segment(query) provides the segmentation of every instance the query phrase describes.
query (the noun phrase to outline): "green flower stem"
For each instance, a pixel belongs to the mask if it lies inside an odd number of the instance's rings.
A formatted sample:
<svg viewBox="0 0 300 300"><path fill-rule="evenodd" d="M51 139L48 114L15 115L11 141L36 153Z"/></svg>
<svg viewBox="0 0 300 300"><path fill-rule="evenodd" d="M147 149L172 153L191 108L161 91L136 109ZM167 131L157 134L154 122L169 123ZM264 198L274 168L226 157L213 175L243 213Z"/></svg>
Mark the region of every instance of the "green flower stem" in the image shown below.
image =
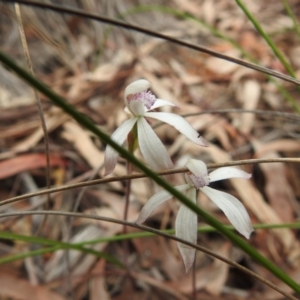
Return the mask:
<svg viewBox="0 0 300 300"><path fill-rule="evenodd" d="M249 255L255 260L292 288L294 291L300 293L300 286L279 268L267 259L242 239L225 227L219 221L192 202L184 195L147 167L126 150L115 142L106 134L96 127L92 121L86 116L78 111L63 98L55 93L47 86L20 67L10 58L7 55L0 51L0 61L7 67L11 69L15 72L25 81L48 97L59 107L74 118L77 122L98 136L102 140L111 146L133 164L150 177L159 185L172 194L176 198L200 216L201 216L204 221L216 229Z"/></svg>
<svg viewBox="0 0 300 300"><path fill-rule="evenodd" d="M247 17L252 23L256 29L265 40L272 50L275 55L280 61L283 65L287 71L292 77L296 78L296 76L291 66L277 47L273 42L269 36L263 29L259 23L255 18L253 15L247 8L244 4L242 0L235 0L239 7L240 7Z"/></svg>

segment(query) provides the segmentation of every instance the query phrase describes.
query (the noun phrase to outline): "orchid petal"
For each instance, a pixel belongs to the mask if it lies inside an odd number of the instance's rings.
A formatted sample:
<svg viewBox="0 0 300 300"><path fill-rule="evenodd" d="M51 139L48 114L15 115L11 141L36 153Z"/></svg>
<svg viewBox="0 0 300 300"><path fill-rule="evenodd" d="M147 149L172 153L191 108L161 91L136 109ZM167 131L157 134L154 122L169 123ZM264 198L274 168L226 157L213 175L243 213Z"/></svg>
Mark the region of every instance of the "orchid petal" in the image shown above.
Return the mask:
<svg viewBox="0 0 300 300"><path fill-rule="evenodd" d="M223 167L213 171L209 174L210 182L212 182L225 179L234 178L240 178L247 179L251 178L251 174L247 173L242 170L236 168L230 167Z"/></svg>
<svg viewBox="0 0 300 300"><path fill-rule="evenodd" d="M206 165L203 161L194 159L189 159L187 163L186 162L186 166L189 170L191 172L198 177L205 177L208 175L208 171Z"/></svg>
<svg viewBox="0 0 300 300"><path fill-rule="evenodd" d="M130 132L137 120L137 118L132 118L130 119L125 121L121 126L117 128L111 136L111 139L120 145L124 145L123 144L127 138L128 133ZM109 145L107 145L105 152L104 164L105 168L105 176L111 173L114 169L116 165L118 156L119 154L116 150Z"/></svg>
<svg viewBox="0 0 300 300"><path fill-rule="evenodd" d="M176 231L176 236L191 243L196 244L197 240L197 214L185 205L181 205L181 206L177 215L175 227ZM188 272L194 261L195 257L195 249L182 243L178 242L178 247L184 262L186 272ZM196 188L189 188L187 191L187 197L194 203L196 203Z"/></svg>
<svg viewBox="0 0 300 300"><path fill-rule="evenodd" d="M164 106L169 106L178 107L175 104L167 100L161 99L156 99L156 101L152 107L151 106L150 110L158 108Z"/></svg>
<svg viewBox="0 0 300 300"><path fill-rule="evenodd" d="M128 85L125 89L124 97L125 99L125 103L127 107L127 98L130 94L131 95L145 91L150 88L151 84L150 82L144 79L139 79L141 80L137 80Z"/></svg>
<svg viewBox="0 0 300 300"><path fill-rule="evenodd" d="M173 195L168 192L164 190L159 192L152 196L144 206L141 211L136 222L136 223L140 224L144 222L152 213L159 206L167 200L173 197ZM174 187L178 190L181 191L187 190L190 186L187 184L183 185Z"/></svg>
<svg viewBox="0 0 300 300"><path fill-rule="evenodd" d="M178 115L170 113L160 112L147 112L143 115L145 116L159 120L169 124L174 127L192 141L196 144L202 146L208 146L208 143L201 137L200 137L198 133L185 119Z"/></svg>
<svg viewBox="0 0 300 300"><path fill-rule="evenodd" d="M157 171L160 170L170 169L173 168L173 164L168 153L166 149L151 127L145 119L146 118L139 118L137 123L139 147L145 159L152 168Z"/></svg>
<svg viewBox="0 0 300 300"><path fill-rule="evenodd" d="M208 196L210 200L214 202L224 213L235 228L239 232L243 235L248 239L249 239L251 232L252 234L253 229L250 218L244 206L238 199L231 195L220 191L218 191L209 187L204 187L200 190Z"/></svg>

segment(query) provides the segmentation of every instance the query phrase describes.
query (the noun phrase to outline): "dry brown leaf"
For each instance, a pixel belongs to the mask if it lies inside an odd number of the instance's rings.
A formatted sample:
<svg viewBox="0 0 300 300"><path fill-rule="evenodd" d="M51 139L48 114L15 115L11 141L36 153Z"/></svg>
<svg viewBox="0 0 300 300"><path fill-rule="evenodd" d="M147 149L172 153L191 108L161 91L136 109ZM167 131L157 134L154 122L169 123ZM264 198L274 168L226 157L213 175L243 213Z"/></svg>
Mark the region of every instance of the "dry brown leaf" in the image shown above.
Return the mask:
<svg viewBox="0 0 300 300"><path fill-rule="evenodd" d="M182 64L180 64L177 60L173 59L170 59L169 63L172 68L177 74L181 80L181 82L187 85L197 84L201 83L202 80L200 76L197 76L189 74Z"/></svg>
<svg viewBox="0 0 300 300"><path fill-rule="evenodd" d="M75 145L74 146L85 159L88 163L93 169L98 169L104 161L104 153L99 150L92 141L90 134L74 122L69 121L64 124L64 131L61 136Z"/></svg>
<svg viewBox="0 0 300 300"><path fill-rule="evenodd" d="M297 70L299 73L300 63L300 46L299 46L292 48L290 52L290 59L292 60L293 64L297 66L298 70Z"/></svg>
<svg viewBox="0 0 300 300"><path fill-rule="evenodd" d="M286 153L292 152L296 152L300 150L300 142L296 140L288 139L280 139L282 140L278 140L266 143L265 144L259 143L259 147L258 149L256 145L255 148L257 148L255 154L257 158L262 157L266 154L270 152L288 152Z"/></svg>
<svg viewBox="0 0 300 300"><path fill-rule="evenodd" d="M18 174L22 172L27 171L38 168L44 168L47 166L46 159L46 154L33 153L31 154L27 154L21 155L11 159L0 161L0 179L2 179ZM50 166L55 167L60 166L64 166L66 161L57 155L50 155Z"/></svg>
<svg viewBox="0 0 300 300"><path fill-rule="evenodd" d="M134 245L139 256L139 261L142 268L146 268L148 269L154 266L160 266L165 258L166 258L167 254L163 246L162 250L161 248L162 241L158 236L144 239L133 239L132 242ZM157 249L161 249L160 251L157 251ZM131 230L129 231L133 231L135 230Z"/></svg>
<svg viewBox="0 0 300 300"><path fill-rule="evenodd" d="M207 132L209 139L211 139L210 135L213 135L213 137L216 137L221 144L224 149L228 151L230 151L232 150L232 146L228 135L228 131L227 130L230 125L228 123L225 119L218 117L216 119L215 117L215 122L208 127Z"/></svg>
<svg viewBox="0 0 300 300"><path fill-rule="evenodd" d="M113 79L120 70L122 66L122 65L131 64L135 57L132 51L131 51L127 49L121 49L117 52L116 52L111 61L107 63L98 66L93 72L87 73L84 75L84 79L93 81L98 82L109 82L113 80Z"/></svg>
<svg viewBox="0 0 300 300"><path fill-rule="evenodd" d="M178 290L178 286L176 287L171 286L173 285L167 284L166 283L166 282L152 278L140 273L131 272L132 276L137 279L150 284L151 285L160 289L175 297L175 299L184 300L188 300L188 298L180 293Z"/></svg>
<svg viewBox="0 0 300 300"><path fill-rule="evenodd" d="M294 219L294 211L295 205L294 205L297 201L294 194L292 189L286 177L285 164L281 163L271 163L269 164L261 164L260 167L264 174L266 182L265 185L265 192L269 203L281 219L285 222L292 222ZM279 156L275 152L271 152L259 158L278 158Z"/></svg>
<svg viewBox="0 0 300 300"><path fill-rule="evenodd" d="M219 260L215 259L215 260L212 267L216 272L216 276L214 277L206 284L205 289L211 294L216 296L221 294L227 279L229 269L229 265ZM217 248L212 249L218 254L225 258L229 259L230 252L231 248L231 244L229 243L224 243L224 244Z"/></svg>
<svg viewBox="0 0 300 300"><path fill-rule="evenodd" d="M22 122L21 124L13 124L13 126L11 126L0 131L0 139L9 139L21 137L27 134L29 134L35 129L41 125L40 120L32 120L34 121L29 121L25 123ZM1 119L1 115L0 117Z"/></svg>
<svg viewBox="0 0 300 300"><path fill-rule="evenodd" d="M201 6L202 9L201 10L202 17L207 24L214 25L214 23L217 17L215 6L217 4L212 1L208 0L204 0L203 4Z"/></svg>
<svg viewBox="0 0 300 300"><path fill-rule="evenodd" d="M278 288L287 293L293 294L293 290L279 279L269 274L268 273L262 266L258 265L256 268L256 272L262 276L262 277L267 279L269 280L278 287ZM279 293L275 290L267 286L266 285L261 293L257 293L257 299L276 300L282 300L283 298L282 294ZM292 278L295 282L299 282L299 277L300 273L298 268L294 269L285 270L286 274Z"/></svg>
<svg viewBox="0 0 300 300"><path fill-rule="evenodd" d="M93 276L90 280L89 289L90 287L90 293L89 291L90 296L89 300L109 300L111 299L110 295L107 291L106 289L105 276L104 271L105 273L105 267L106 263L104 259L103 259L99 261L98 261L94 267L92 271Z"/></svg>
<svg viewBox="0 0 300 300"><path fill-rule="evenodd" d="M239 95L240 100L243 104L243 109L250 110L254 110L256 109L259 102L261 91L261 87L259 83L255 80L246 80L241 87ZM254 126L255 114L241 114L240 121L240 125L238 126L239 130L245 134L246 134L250 133Z"/></svg>
<svg viewBox="0 0 300 300"><path fill-rule="evenodd" d="M222 60L218 58L214 57L209 57L205 62L205 64L208 69L216 74L225 75L227 75L238 69L239 67L238 65L226 60ZM230 50L223 53L225 55L236 58L240 58L240 52L236 49L230 49Z"/></svg>
<svg viewBox="0 0 300 300"><path fill-rule="evenodd" d="M266 65L267 63L270 59L269 49L256 32L252 31L248 31L244 32L239 36L240 42L241 47L246 51L252 55L256 57L258 57L263 60Z"/></svg>
<svg viewBox="0 0 300 300"><path fill-rule="evenodd" d="M216 259L215 258L214 262L207 266L197 269L196 274L196 290L198 291L205 288L209 293L215 296L219 295L222 291L227 278L227 274L228 272L229 266L223 262ZM191 294L193 292L192 275L190 272L185 278L181 279L180 284L180 289L183 293L187 294ZM222 245L222 246L212 250L220 255L229 259L229 255L231 247L230 243L226 243Z"/></svg>
<svg viewBox="0 0 300 300"><path fill-rule="evenodd" d="M94 255L85 255L79 251L70 250L68 253L69 257L68 264L65 255L65 250L60 250L55 252L49 261L45 265L45 280L48 282L60 277L64 275L69 265L72 270L72 275L76 276L84 274L90 269L97 259ZM71 238L70 243L78 243L91 240L97 239L102 237L114 235L116 231L107 231L101 230L98 226L92 225L88 225L75 235ZM107 243L99 243L91 246L92 250L101 251L106 247Z"/></svg>
<svg viewBox="0 0 300 300"><path fill-rule="evenodd" d="M70 142L74 144L74 146L78 151L85 159L92 168L96 170L103 164L104 160L104 153L98 149L92 140L91 136L88 131L86 131L76 124L70 121L64 124L64 131L61 136L66 139ZM125 175L125 168L119 165L118 164L113 172L114 175L120 176ZM120 190L121 186L120 183L116 182L111 184L116 188ZM99 171L100 176L103 176L104 170Z"/></svg>
<svg viewBox="0 0 300 300"><path fill-rule="evenodd" d="M46 286L34 286L30 284L27 280L20 279L15 277L13 277L7 274L0 273L0 287L1 285L0 294L3 297L8 297L13 299L24 300L47 300L51 299L52 300L65 300L67 299L58 294L53 292Z"/></svg>
<svg viewBox="0 0 300 300"><path fill-rule="evenodd" d="M39 141L43 138L44 134L43 130L40 126L35 132L13 147L11 152L15 153L27 151L31 149L35 146L36 146ZM63 115L59 114L45 119L47 131L48 133L52 131L58 127L62 124L69 118L68 116L63 114ZM0 158L1 160L1 156L5 154L5 153L0 154Z"/></svg>
<svg viewBox="0 0 300 300"><path fill-rule="evenodd" d="M153 73L161 73L164 71L164 67L161 62L152 56L148 55L145 55L142 59L142 65L146 68L148 72Z"/></svg>
<svg viewBox="0 0 300 300"><path fill-rule="evenodd" d="M28 94L24 93L23 95L17 96L9 90L4 87L0 85L0 96L1 94L0 101L0 107L1 109L5 109L26 106L31 105L35 102L32 94L30 91Z"/></svg>
<svg viewBox="0 0 300 300"><path fill-rule="evenodd" d="M110 208L111 212L104 210L103 212L116 216L117 219L122 219L124 214L125 201L125 197L109 191L101 190L93 190L89 192L99 198L102 204ZM134 205L129 205L128 216L128 221L132 222L136 220L138 215L138 211L136 209ZM84 222L85 223L87 221L79 221L80 223ZM114 224L117 226L121 226L123 225ZM101 224L102 221L97 221ZM91 210L94 211L94 208Z"/></svg>

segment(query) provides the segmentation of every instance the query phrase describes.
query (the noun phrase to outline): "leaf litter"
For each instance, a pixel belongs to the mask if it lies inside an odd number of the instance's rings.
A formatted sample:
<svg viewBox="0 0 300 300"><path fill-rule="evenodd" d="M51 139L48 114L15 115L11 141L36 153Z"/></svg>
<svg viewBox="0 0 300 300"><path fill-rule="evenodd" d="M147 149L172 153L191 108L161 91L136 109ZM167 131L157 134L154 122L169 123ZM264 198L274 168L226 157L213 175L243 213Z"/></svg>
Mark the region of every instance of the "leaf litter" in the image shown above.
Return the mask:
<svg viewBox="0 0 300 300"><path fill-rule="evenodd" d="M166 109L182 115L214 109L241 109L294 112L274 84L263 75L222 60L137 33L69 15L61 15L51 11L22 7L24 28L36 75L108 133L112 133L127 117L124 111L123 94L125 86L140 77L152 82L152 90L158 98L170 100L181 109ZM127 263L130 273L96 257L75 251L58 250L0 266L0 297L14 299L62 299L130 299L162 299L193 299L192 272L186 274L175 242L158 237L131 239L128 243ZM277 157L297 157L300 152L298 121L282 117L232 112L224 114L207 114L187 117L188 122L210 143L210 148L200 149L172 128L159 125L155 130L167 147L174 163L181 167L181 157L191 157L217 163L243 159ZM31 187L22 174L30 177L35 188L45 188L45 159L42 131L34 101L32 90L6 70L0 66L0 194L3 199L29 191ZM215 186L237 197L245 204L254 223L272 223L297 222L299 215L299 172L296 164L281 164L277 163L241 167L253 174L251 182L233 179ZM105 145L54 106L42 95L42 103L50 140L51 184L66 184L102 167ZM79 6L91 12L123 20L211 48L227 55L247 59L230 41L222 39L200 23L175 17L154 7L142 10L139 6L151 4L147 0L131 1L70 1L68 5L75 8ZM234 2L226 0L208 1L177 0L169 1L158 0L151 3L188 13L232 39L261 64L284 73L283 67ZM283 299L281 295L223 263L198 252L196 263L196 299ZM264 2L246 0L245 3L293 65L295 73L299 74L299 47L292 21L279 1ZM298 231L290 229L260 230L254 233L248 242L292 277L299 280L299 252ZM80 242L122 234L123 226L87 219L74 219L71 223L68 218L49 217L43 227L42 237L69 242ZM120 182L88 187L82 195L77 211L119 219L123 217L125 182ZM289 292L288 288L216 233L198 233L198 243L249 268ZM24 62L13 6L0 3L0 41L4 50L20 62ZM159 188L146 178L132 181L128 220L134 222L142 206ZM34 235L36 226L42 225L42 218L23 217L18 219L0 219L1 230L26 235ZM153 214L146 224L161 229L173 228L179 205L175 200ZM80 191L76 189L51 195L50 210L71 211ZM22 244L1 240L0 247L1 258L40 248L35 244ZM124 259L124 243L120 241L94 244L95 250L104 251L120 260ZM227 225L226 217L200 194L198 203ZM33 206L29 199L3 207L3 211L18 211ZM121 176L127 173L124 158L120 158L113 176ZM298 91L290 84L281 82L285 89L297 99ZM294 12L300 9L297 0L290 0L289 4ZM174 184L182 183L182 175L174 175ZM100 169L94 178L101 178L104 171ZM127 228L127 233L134 233L137 229ZM154 121L150 124L155 127L158 123Z"/></svg>

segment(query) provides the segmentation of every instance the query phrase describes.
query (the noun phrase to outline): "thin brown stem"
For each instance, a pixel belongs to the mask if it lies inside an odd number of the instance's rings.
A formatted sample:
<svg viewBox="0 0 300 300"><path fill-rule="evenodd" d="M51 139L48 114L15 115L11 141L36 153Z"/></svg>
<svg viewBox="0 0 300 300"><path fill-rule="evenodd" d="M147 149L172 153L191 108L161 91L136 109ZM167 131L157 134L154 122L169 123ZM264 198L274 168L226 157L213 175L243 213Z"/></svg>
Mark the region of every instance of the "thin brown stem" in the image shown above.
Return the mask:
<svg viewBox="0 0 300 300"><path fill-rule="evenodd" d="M113 223L124 225L132 227L158 235L162 236L166 238L171 239L184 244L208 255L224 262L235 268L236 268L258 280L283 295L288 299L294 300L298 300L298 299L282 290L277 286L271 282L263 278L257 274L242 266L235 262L223 257L216 253L206 248L186 241L179 238L149 227L126 221L110 218L99 216L84 214L80 213L56 211L26 211L24 212L4 213L0 214L0 218L15 217L25 216L32 215L50 215L63 216L84 218L91 219L100 220Z"/></svg>
<svg viewBox="0 0 300 300"><path fill-rule="evenodd" d="M300 123L300 116L297 114L286 112L275 111L263 110L257 110L237 109L209 109L211 110L207 110L194 113L191 113L180 115L184 118L201 115L210 114L217 114L238 113L247 113L261 115L264 117L275 117L282 118L290 120L294 122L296 121ZM153 130L167 123L161 122L159 122L152 126Z"/></svg>
<svg viewBox="0 0 300 300"><path fill-rule="evenodd" d="M33 89L39 114L44 135L44 142L46 158L46 185L47 189L50 189L51 184L50 180L51 176L50 157L49 142L46 123L44 116L43 110L40 97L36 89ZM34 73L31 60L27 42L23 25L22 17L20 7L18 3L15 3L15 8L20 35L23 48L24 54L29 71L33 76ZM37 229L35 235L39 235L47 220L47 216L46 215L43 221ZM47 200L45 204L45 209L49 209L50 201L50 194L47 194Z"/></svg>
<svg viewBox="0 0 300 300"><path fill-rule="evenodd" d="M154 37L162 39L181 46L208 54L243 66L281 79L295 84L300 86L300 81L292 77L270 69L261 66L219 53L211 49L181 40L175 38L170 36L135 25L127 23L106 17L86 12L82 10L67 7L60 5L56 5L39 2L32 1L18 0L0 0L3 2L7 2L12 3L16 2L22 4L46 9L51 10L58 12L75 15L82 17L87 18L101 22L128 29L148 35Z"/></svg>
<svg viewBox="0 0 300 300"><path fill-rule="evenodd" d="M195 254L195 259L193 263L192 270L192 298L195 300L197 299L196 281L196 259L197 251Z"/></svg>
<svg viewBox="0 0 300 300"><path fill-rule="evenodd" d="M127 179L129 180L126 180L125 198L125 202L124 211L123 220L126 221L127 221L128 215L129 203L130 199L131 187L131 179ZM127 161L126 164L127 174L129 177L132 169L131 164L131 163ZM127 232L126 225L124 225L123 229L123 233L126 234Z"/></svg>
<svg viewBox="0 0 300 300"><path fill-rule="evenodd" d="M15 202L26 199L36 196L47 194L60 192L72 189L100 184L125 180L131 179L136 179L145 178L149 176L139 173L134 173L134 174L116 177L112 177L94 180L73 184L57 187L46 189L36 192L18 196L4 200L0 202L0 206ZM251 164L266 163L276 163L280 162L285 163L300 163L300 158L292 157L294 158L285 158L263 159L252 159L233 161L232 162L216 163L207 164L207 169L213 169L221 167L230 166L234 166ZM162 175L166 175L189 172L187 168L178 168L175 169L159 172L156 174Z"/></svg>
<svg viewBox="0 0 300 300"><path fill-rule="evenodd" d="M125 197L125 202L123 216L123 220L127 222L128 214L129 202L130 198L131 186L131 180L129 179L130 180L126 180ZM124 240L123 242L124 250L124 262L127 269L129 272L128 265L129 249L128 240ZM127 175L130 175L131 167L131 165L129 161L126 162ZM127 228L126 224L124 224L123 229L123 234L126 234L127 232Z"/></svg>
<svg viewBox="0 0 300 300"><path fill-rule="evenodd" d="M134 286L134 280L132 276L131 275L129 263L129 254L130 256L129 249L129 240L125 239L122 244L123 244L124 264L126 268L127 272L126 273L131 284L133 288ZM129 205L131 190L131 179L127 179L129 180L126 180L125 199L124 211L123 218L124 221L127 222L128 215ZM130 175L132 169L132 165L128 160L126 163L127 175ZM125 223L123 226L123 234L127 234L127 226Z"/></svg>

